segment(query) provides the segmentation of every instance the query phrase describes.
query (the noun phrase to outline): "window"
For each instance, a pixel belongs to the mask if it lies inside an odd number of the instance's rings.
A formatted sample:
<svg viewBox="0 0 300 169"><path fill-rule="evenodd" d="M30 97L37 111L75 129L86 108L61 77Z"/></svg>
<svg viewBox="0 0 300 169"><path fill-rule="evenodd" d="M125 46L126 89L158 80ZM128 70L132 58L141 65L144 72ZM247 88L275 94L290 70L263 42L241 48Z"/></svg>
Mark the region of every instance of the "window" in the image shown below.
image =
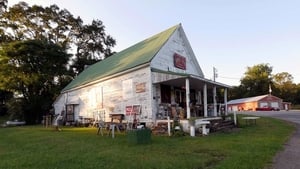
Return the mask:
<svg viewBox="0 0 300 169"><path fill-rule="evenodd" d="M74 105L72 104L68 105L66 107L66 122L74 122Z"/></svg>

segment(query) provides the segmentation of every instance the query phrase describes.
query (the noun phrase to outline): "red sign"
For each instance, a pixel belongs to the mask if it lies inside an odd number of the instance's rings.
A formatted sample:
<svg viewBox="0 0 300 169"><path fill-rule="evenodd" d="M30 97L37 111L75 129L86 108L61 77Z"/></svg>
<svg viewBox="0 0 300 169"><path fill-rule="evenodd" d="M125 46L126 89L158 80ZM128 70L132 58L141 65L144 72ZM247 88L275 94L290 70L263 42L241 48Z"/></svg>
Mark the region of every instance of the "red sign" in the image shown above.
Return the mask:
<svg viewBox="0 0 300 169"><path fill-rule="evenodd" d="M125 109L126 113L126 115L135 115L133 114L137 115L135 114L140 114L140 112L141 106L139 105L130 105L132 106L127 106L125 107L126 111Z"/></svg>
<svg viewBox="0 0 300 169"><path fill-rule="evenodd" d="M186 70L186 58L176 53L174 55L174 66L177 68L181 69Z"/></svg>

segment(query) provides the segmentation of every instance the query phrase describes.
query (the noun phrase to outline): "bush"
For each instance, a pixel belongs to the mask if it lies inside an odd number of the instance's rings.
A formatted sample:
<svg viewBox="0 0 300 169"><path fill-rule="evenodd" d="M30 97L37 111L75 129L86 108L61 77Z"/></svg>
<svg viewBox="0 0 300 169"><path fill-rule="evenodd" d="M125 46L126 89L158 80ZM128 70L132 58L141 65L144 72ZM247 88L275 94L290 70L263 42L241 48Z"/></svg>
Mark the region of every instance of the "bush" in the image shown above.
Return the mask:
<svg viewBox="0 0 300 169"><path fill-rule="evenodd" d="M300 104L296 104L298 105L292 105L291 109L295 109L300 110Z"/></svg>
<svg viewBox="0 0 300 169"><path fill-rule="evenodd" d="M7 114L7 109L5 105L4 104L0 104L0 116L3 116Z"/></svg>

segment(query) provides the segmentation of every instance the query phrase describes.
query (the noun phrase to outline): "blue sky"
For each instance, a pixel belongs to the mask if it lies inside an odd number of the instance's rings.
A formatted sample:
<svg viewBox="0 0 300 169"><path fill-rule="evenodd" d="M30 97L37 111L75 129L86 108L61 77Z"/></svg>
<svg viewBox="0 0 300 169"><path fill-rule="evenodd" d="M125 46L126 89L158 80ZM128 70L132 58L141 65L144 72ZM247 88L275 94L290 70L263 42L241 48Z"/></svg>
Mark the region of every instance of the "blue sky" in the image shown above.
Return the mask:
<svg viewBox="0 0 300 169"><path fill-rule="evenodd" d="M102 21L106 28L106 33L116 38L117 44L114 50L119 51L179 23L181 23L206 78L212 79L213 73L213 67L217 68L219 77L215 80L230 85L239 85L242 78L247 68L257 64L266 63L273 67L273 74L284 72L290 73L294 78L294 83L300 83L299 59L300 53L300 0L294 0L190 0L188 1L180 0L76 0L23 0L31 5L36 4L46 6L52 4L56 4L62 9L64 8L68 10L75 16L80 16L86 24L91 22L92 19L98 19ZM20 1L18 0L9 0L9 6Z"/></svg>

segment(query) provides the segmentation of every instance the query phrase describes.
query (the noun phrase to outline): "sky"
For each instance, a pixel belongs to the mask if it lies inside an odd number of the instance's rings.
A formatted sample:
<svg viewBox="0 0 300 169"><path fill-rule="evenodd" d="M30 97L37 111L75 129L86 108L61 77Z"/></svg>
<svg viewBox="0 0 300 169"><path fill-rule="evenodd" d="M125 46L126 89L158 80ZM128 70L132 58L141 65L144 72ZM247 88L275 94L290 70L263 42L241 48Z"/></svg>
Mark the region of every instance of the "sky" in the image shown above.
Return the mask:
<svg viewBox="0 0 300 169"><path fill-rule="evenodd" d="M112 49L117 52L180 23L181 23L206 79L213 79L213 66L217 69L218 76L215 81L234 86L240 85L240 80L249 67L259 64L268 64L274 68L272 74L284 72L290 73L294 78L294 83L300 83L299 57L300 53L300 0L250 0L177 0L22 0L31 5L35 4L45 6L56 4L59 8L69 10L75 17L80 16L83 20L85 24L89 24L94 19L101 20L106 29L105 32L113 37L116 41L116 46ZM8 0L9 6L18 3L20 0Z"/></svg>

